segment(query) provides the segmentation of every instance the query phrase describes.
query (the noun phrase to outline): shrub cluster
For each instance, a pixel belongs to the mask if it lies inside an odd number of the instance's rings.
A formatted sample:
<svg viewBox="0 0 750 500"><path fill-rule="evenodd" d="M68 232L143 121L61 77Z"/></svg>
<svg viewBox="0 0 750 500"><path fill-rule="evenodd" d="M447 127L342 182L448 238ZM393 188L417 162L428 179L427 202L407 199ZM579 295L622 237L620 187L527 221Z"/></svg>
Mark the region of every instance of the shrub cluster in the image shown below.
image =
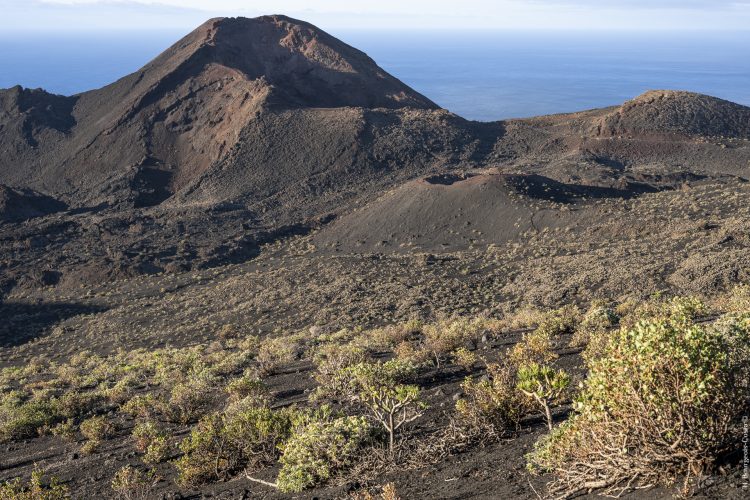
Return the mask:
<svg viewBox="0 0 750 500"><path fill-rule="evenodd" d="M750 369L750 322L747 317L728 317L708 327L691 321L703 310L694 300L667 301L665 311L658 312L653 319L640 321L632 327L621 329L613 338L600 358L591 362L589 375L576 402L575 415L538 444L529 461L533 468L553 472L557 480L551 484L551 492L567 494L598 488L613 492L635 486L660 483L669 484L679 477L685 477L685 485L709 470L715 459L735 438L732 427L750 396L746 375Z"/></svg>

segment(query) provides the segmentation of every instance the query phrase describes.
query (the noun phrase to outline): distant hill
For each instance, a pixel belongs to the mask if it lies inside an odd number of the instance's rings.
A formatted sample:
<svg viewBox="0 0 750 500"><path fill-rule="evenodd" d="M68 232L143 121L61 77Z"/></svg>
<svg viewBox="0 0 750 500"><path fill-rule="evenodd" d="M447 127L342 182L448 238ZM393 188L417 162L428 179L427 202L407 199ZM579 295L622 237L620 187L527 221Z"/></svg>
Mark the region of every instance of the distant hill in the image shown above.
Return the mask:
<svg viewBox="0 0 750 500"><path fill-rule="evenodd" d="M673 133L741 138L750 138L750 108L724 100L704 95L687 92L664 90L655 90L647 92L623 105L603 118L600 125L600 134L606 135L657 133Z"/></svg>

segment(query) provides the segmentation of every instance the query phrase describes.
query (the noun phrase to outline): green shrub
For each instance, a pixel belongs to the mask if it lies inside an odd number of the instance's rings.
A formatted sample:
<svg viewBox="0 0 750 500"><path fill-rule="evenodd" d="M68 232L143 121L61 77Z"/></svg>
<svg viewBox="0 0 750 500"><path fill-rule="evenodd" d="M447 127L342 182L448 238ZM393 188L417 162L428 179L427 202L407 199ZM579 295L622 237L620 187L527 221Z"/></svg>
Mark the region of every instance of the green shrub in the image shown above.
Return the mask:
<svg viewBox="0 0 750 500"><path fill-rule="evenodd" d="M48 484L44 484L44 475L41 470L36 469L32 472L30 481L27 483L18 478L4 482L0 482L0 500L63 500L71 498L67 487L58 483L57 479L53 477Z"/></svg>
<svg viewBox="0 0 750 500"><path fill-rule="evenodd" d="M520 421L528 411L528 401L516 389L516 371L514 366L509 364L491 364L487 366L488 376L478 380L467 379L462 383L463 397L455 404L459 423L470 430L473 434L499 437L518 430Z"/></svg>
<svg viewBox="0 0 750 500"><path fill-rule="evenodd" d="M192 377L188 381L174 386L171 391L169 400L166 406L166 414L171 421L185 425L196 421L201 417L207 414L218 402L220 394L218 379L205 370Z"/></svg>
<svg viewBox="0 0 750 500"><path fill-rule="evenodd" d="M657 483L670 484L680 477L685 477L685 485L711 468L714 459L738 439L731 424L739 418L750 395L746 376L750 369L750 321L747 317L725 318L711 326L698 325L687 319L701 309L687 301L668 303L655 319L640 322L631 328L623 328L614 336L601 358L592 362L589 375L577 400L574 416L539 442L529 458L532 468L553 472L557 479L549 486L552 493L570 494L594 488L601 488L610 493L636 486Z"/></svg>
<svg viewBox="0 0 750 500"><path fill-rule="evenodd" d="M143 459L144 463L151 464L157 464L165 461L168 457L171 451L171 447L168 439L166 435L159 435L154 437L147 447L144 454Z"/></svg>
<svg viewBox="0 0 750 500"><path fill-rule="evenodd" d="M360 451L371 440L372 428L364 417L340 417L330 421L312 422L295 433L282 447L282 455L280 460L282 467L277 480L277 484L280 490L288 493L300 491L326 481L337 472L350 466Z"/></svg>
<svg viewBox="0 0 750 500"><path fill-rule="evenodd" d="M139 422L134 428L131 434L136 450L144 454L143 460L145 463L154 464L163 462L167 457L170 451L170 447L167 434L154 423L155 422Z"/></svg>
<svg viewBox="0 0 750 500"><path fill-rule="evenodd" d="M101 440L109 438L113 436L116 430L115 426L106 416L96 416L84 420L80 425L80 430L84 437L90 440Z"/></svg>
<svg viewBox="0 0 750 500"><path fill-rule="evenodd" d="M510 363L517 366L527 363L535 363L547 365L555 361L559 357L554 351L554 342L549 329L537 328L536 330L524 334L521 340L509 350L507 358Z"/></svg>
<svg viewBox="0 0 750 500"><path fill-rule="evenodd" d="M379 383L390 385L395 385L409 381L417 374L417 368L412 362L396 359L383 362L362 362L339 369L328 378L327 383L318 387L312 398L317 399L327 398L344 403L360 403L361 388Z"/></svg>
<svg viewBox="0 0 750 500"><path fill-rule="evenodd" d="M107 439L113 436L116 430L115 425L110 420L103 416L96 416L84 420L80 425L80 431L87 440L81 449L86 453L92 453L96 451L103 440Z"/></svg>
<svg viewBox="0 0 750 500"><path fill-rule="evenodd" d="M467 372L472 371L478 359L477 355L473 352L463 347L461 347L454 352L454 360L457 365Z"/></svg>
<svg viewBox="0 0 750 500"><path fill-rule="evenodd" d="M673 321L689 322L699 318L707 316L710 312L710 308L702 301L695 297L682 297L678 296L669 298L665 297L660 294L655 294L647 300L630 307L628 311L623 314L620 321L622 325L628 328L632 328L640 321L647 319L657 319Z"/></svg>
<svg viewBox="0 0 750 500"><path fill-rule="evenodd" d="M313 362L317 368L317 372L315 376L316 381L322 385L332 384L333 379L340 370L364 361L366 356L363 348L351 345L325 344L317 349L313 357Z"/></svg>
<svg viewBox="0 0 750 500"><path fill-rule="evenodd" d="M116 494L123 500L146 500L153 497L152 491L159 479L153 470L147 472L143 472L136 469L129 465L127 465L118 470L111 483L111 487Z"/></svg>
<svg viewBox="0 0 750 500"><path fill-rule="evenodd" d="M569 344L573 347L584 347L592 342L596 343L601 339L606 337L607 332L619 323L619 316L612 305L604 301L595 301L591 306L576 329Z"/></svg>
<svg viewBox="0 0 750 500"><path fill-rule="evenodd" d="M136 424L131 434L136 450L142 453L146 451L149 445L159 436L164 435L164 434L154 422L149 421Z"/></svg>
<svg viewBox="0 0 750 500"><path fill-rule="evenodd" d="M291 337L276 337L264 340L260 346L257 356L258 367L262 375L270 375L283 366L294 362L297 358L299 346Z"/></svg>
<svg viewBox="0 0 750 500"><path fill-rule="evenodd" d="M78 392L72 391L66 393L54 402L56 413L62 418L78 418L90 414L103 407L106 401L105 396L98 392Z"/></svg>
<svg viewBox="0 0 750 500"><path fill-rule="evenodd" d="M181 444L180 448L184 455L175 462L179 473L178 481L184 486L195 486L203 483L227 478L239 470L245 468L250 469L273 462L278 456L278 446L290 436L297 416L296 410L286 409L275 411L265 407L250 406L246 407L240 404L233 407L223 414L214 414L204 417Z"/></svg>
<svg viewBox="0 0 750 500"><path fill-rule="evenodd" d="M477 318L471 319L462 317L447 319L442 319L432 324L426 325L423 329L424 336L423 343L423 349L430 353L438 367L453 355L456 350L471 345L475 347L484 328L484 318Z"/></svg>
<svg viewBox="0 0 750 500"><path fill-rule="evenodd" d="M229 396L229 400L233 402L250 399L256 402L257 406L264 406L268 404L271 398L265 385L259 377L252 373L247 373L241 377L231 380L227 385L225 389Z"/></svg>
<svg viewBox="0 0 750 500"><path fill-rule="evenodd" d="M569 304L546 314L539 325L537 329L552 336L565 334L573 332L582 319L580 310L577 306Z"/></svg>
<svg viewBox="0 0 750 500"><path fill-rule="evenodd" d="M730 313L744 313L750 310L750 285L745 284L741 284L735 286L729 291L718 298L716 302L720 310Z"/></svg>
<svg viewBox="0 0 750 500"><path fill-rule="evenodd" d="M59 423L50 430L52 434L61 438L67 441L72 442L75 440L76 432L78 428L72 419L67 420Z"/></svg>
<svg viewBox="0 0 750 500"><path fill-rule="evenodd" d="M46 426L50 426L60 419L60 418L53 403L41 401L14 404L11 400L0 406L0 442L3 442L33 437L37 435L39 429Z"/></svg>

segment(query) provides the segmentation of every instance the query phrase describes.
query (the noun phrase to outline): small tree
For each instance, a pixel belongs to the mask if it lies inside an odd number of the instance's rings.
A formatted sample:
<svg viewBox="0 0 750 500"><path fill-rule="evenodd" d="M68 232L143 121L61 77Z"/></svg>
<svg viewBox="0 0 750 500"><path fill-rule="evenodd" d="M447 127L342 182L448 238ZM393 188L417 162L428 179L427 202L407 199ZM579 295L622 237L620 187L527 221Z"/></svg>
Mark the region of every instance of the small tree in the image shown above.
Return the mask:
<svg viewBox="0 0 750 500"><path fill-rule="evenodd" d="M362 362L342 369L330 378L328 386L319 386L318 397L330 395L335 391L336 398L354 406L364 406L368 411L370 418L381 425L389 435L389 450L393 451L396 433L402 426L419 418L426 406L420 399L420 392L418 386L402 384L416 372L413 364L399 360L391 360L384 363Z"/></svg>
<svg viewBox="0 0 750 500"><path fill-rule="evenodd" d="M394 437L396 432L405 424L412 422L422 416L426 406L420 399L420 391L418 387L413 385L373 385L363 389L361 396L363 401L370 411L375 420L384 427L389 437L389 449L392 455L394 448Z"/></svg>
<svg viewBox="0 0 750 500"><path fill-rule="evenodd" d="M536 363L521 366L518 371L518 379L517 388L526 396L533 399L544 411L548 427L551 431L553 428L553 422L551 410L551 406L558 402L561 397L570 384L570 376L563 370L556 370L550 366L540 365Z"/></svg>

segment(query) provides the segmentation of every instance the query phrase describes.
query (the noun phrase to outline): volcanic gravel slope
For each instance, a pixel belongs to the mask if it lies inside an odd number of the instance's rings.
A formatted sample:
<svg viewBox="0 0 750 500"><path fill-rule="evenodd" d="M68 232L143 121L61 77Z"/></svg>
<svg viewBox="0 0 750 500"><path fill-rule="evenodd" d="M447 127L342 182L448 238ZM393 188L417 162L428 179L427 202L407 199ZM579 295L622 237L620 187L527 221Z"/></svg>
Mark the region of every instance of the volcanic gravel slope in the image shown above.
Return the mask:
<svg viewBox="0 0 750 500"><path fill-rule="evenodd" d="M619 107L493 123L470 122L441 108L386 73L364 54L308 24L281 16L210 20L135 73L101 89L69 97L15 87L0 94L0 366L21 365L35 359L63 362L84 349L104 355L123 349L212 344L224 326L263 336L274 332L368 328L418 317L483 313L499 317L524 305L550 307L602 298L624 301L660 292L712 296L750 278L750 213L747 202L750 172L750 108L689 92L651 91ZM518 439L473 449L427 468L390 473L404 498L534 498L543 481L526 475L523 458L545 426L532 420ZM127 422L103 452L81 458L77 445L49 435L0 447L0 479L30 474L35 461L63 479L78 498L108 497L113 473L126 463L136 463L127 436L133 422ZM176 491L172 466L161 464L158 495L278 498L263 486L240 479L208 486L202 491ZM277 406L303 402L314 385L310 363L301 359L267 380ZM431 412L417 432L440 423L466 373L449 369L429 379ZM710 498L735 497L737 476L730 474L702 493ZM482 355L494 360L520 337L513 330L483 347ZM313 490L309 497L341 498L353 484ZM565 366L581 367L577 350L560 348ZM653 498L669 497L670 491L649 492Z"/></svg>

